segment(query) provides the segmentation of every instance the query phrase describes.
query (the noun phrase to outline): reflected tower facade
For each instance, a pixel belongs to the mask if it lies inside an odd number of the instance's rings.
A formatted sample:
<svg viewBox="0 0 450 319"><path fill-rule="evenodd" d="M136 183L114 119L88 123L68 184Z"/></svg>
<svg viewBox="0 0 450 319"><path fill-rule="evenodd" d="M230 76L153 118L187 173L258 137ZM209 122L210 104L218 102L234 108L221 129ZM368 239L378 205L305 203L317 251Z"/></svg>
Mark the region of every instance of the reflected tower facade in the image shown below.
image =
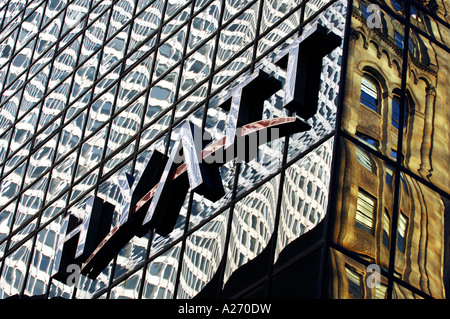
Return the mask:
<svg viewBox="0 0 450 319"><path fill-rule="evenodd" d="M449 132L448 89L449 17L442 13L449 9L445 1L355 0L138 0L17 0L0 2L0 298L151 299L222 298L448 298L449 272ZM218 167L225 195L213 201L193 190L178 195L182 204L172 231L164 236L150 230L135 236L115 252L114 257L95 279L82 274L75 285L51 276L65 217L71 215L80 223L86 215L89 200L95 196L115 206L109 230L119 226L130 197L121 183L127 176L139 179L153 151L169 155L179 138L179 129L187 120L202 129L209 141L217 141L225 136L231 110L222 106L223 99L258 69L280 82L283 87L262 102L260 118L264 120L293 116L303 120L311 129L273 140L258 147L256 156L247 161L235 158ZM283 108L289 69L277 60L279 53L318 25L340 37L342 42L323 57L317 98L316 113L303 119L302 111ZM369 289L367 266L374 264L381 268L381 283ZM372 13L369 4L376 4L380 10Z"/></svg>
<svg viewBox="0 0 450 319"><path fill-rule="evenodd" d="M370 28L367 21L373 19L367 9L371 2L362 1L354 3L351 15L348 62L341 129L339 178L337 184L336 208L332 233L333 242L330 254L331 267L329 288L331 296L337 298L448 298L448 203L449 184L448 161L449 155L448 100L448 42L449 36L448 17L441 15L449 7L445 1L411 3L400 1L387 1L381 3L383 9L378 13L381 28ZM379 264L382 273L380 286L369 288L365 283L369 275L366 269L369 264Z"/></svg>

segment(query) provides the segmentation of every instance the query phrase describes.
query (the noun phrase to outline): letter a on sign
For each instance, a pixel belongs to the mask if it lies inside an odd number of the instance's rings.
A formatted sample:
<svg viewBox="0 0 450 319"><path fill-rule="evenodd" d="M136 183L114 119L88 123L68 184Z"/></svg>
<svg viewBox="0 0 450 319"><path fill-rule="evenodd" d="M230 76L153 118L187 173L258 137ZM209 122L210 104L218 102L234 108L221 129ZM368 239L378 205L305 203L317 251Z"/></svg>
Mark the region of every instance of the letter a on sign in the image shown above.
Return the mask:
<svg viewBox="0 0 450 319"><path fill-rule="evenodd" d="M190 122L185 122L181 127L179 131L179 136L174 146L167 162L155 193L143 222L143 226L150 222L152 228L157 229L159 233L164 235L169 233L173 228L185 197L178 194L185 194L188 190L185 178L178 178L168 183L168 180L174 172L174 161L178 154L182 149L189 183L189 190L197 192L211 200L215 201L225 195L218 168L203 162L201 157L203 144L201 139L202 135L200 129ZM195 141L194 136L200 137Z"/></svg>

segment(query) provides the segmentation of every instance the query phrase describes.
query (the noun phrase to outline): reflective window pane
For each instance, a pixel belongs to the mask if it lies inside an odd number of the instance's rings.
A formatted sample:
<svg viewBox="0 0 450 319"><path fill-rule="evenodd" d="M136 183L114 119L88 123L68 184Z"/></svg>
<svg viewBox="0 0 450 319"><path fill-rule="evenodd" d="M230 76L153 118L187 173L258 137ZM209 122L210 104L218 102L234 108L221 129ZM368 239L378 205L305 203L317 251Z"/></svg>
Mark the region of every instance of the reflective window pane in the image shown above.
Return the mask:
<svg viewBox="0 0 450 319"><path fill-rule="evenodd" d="M228 221L229 214L228 210L219 215L196 231L186 239L186 244L181 271L177 298L181 299L192 298L209 282L216 272L222 259L223 254L225 250L225 244L226 228Z"/></svg>
<svg viewBox="0 0 450 319"><path fill-rule="evenodd" d="M331 249L330 254L330 260L331 266L329 272L330 276L329 293L329 298L334 299L386 299L387 297L388 279L384 276L379 274L378 280L371 278L375 274L369 269L370 265L366 266L345 255L337 250Z"/></svg>
<svg viewBox="0 0 450 319"><path fill-rule="evenodd" d="M275 222L279 183L279 175L264 184L242 199L234 206L230 238L230 242L228 246L228 255L224 278L224 286L237 268L249 262L259 255L269 244L273 234ZM260 265L263 267L269 265Z"/></svg>
<svg viewBox="0 0 450 319"><path fill-rule="evenodd" d="M449 270L449 265L445 257L449 238L445 230L448 226L448 222L445 216L447 214L450 201L406 174L402 174L402 182L400 189L400 204L398 218L398 228L396 232L395 271L396 276L434 298L443 299L448 293L445 283L445 277ZM421 245L426 242L426 246Z"/></svg>
<svg viewBox="0 0 450 319"><path fill-rule="evenodd" d="M389 165L375 156L367 153L367 157L374 167L370 172L359 160L356 151L360 148L347 140L342 139L341 160L345 168L339 178L339 184L337 196L339 200L336 210L334 233L334 240L342 246L369 259L387 269L389 265L390 241L387 245L383 244L383 236L392 226L386 225L386 221L391 222L393 216L395 185L393 178L395 170Z"/></svg>
<svg viewBox="0 0 450 319"><path fill-rule="evenodd" d="M406 112L407 124L404 131L403 144L403 166L447 192L450 191L448 160L450 153L450 149L448 141L449 131L448 123L450 116L447 110L448 91L447 78L442 74L447 74L449 69L447 61L449 53L417 33L412 32L409 39L416 51L415 55L410 54L408 61L411 69L407 79L407 94L405 98L408 102ZM420 70L424 68L430 69L426 74Z"/></svg>
<svg viewBox="0 0 450 319"><path fill-rule="evenodd" d="M147 265L145 275L144 286L142 294L142 299L172 299L174 295L176 277L179 266L179 261L181 249L181 244L177 244L159 256L155 258L152 262Z"/></svg>

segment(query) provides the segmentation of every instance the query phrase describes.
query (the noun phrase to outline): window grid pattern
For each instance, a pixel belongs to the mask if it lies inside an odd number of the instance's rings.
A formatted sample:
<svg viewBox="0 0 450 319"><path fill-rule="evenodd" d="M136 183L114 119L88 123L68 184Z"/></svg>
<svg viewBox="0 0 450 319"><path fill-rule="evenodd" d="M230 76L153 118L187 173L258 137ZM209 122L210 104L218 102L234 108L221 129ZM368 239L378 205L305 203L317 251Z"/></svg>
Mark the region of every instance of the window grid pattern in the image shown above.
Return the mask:
<svg viewBox="0 0 450 319"><path fill-rule="evenodd" d="M201 211L206 217L196 221L195 211L205 203L188 193L172 237L165 238L151 233L131 240L95 281L82 277L79 287L75 289L50 278L52 259L62 218L69 212L82 219L87 198L95 194L116 206L114 222L118 222L123 197L116 178L126 172L136 176L146 155L155 149L168 154L176 136L171 132L187 117L207 128L215 111L223 123L226 113L214 106L222 90L257 67L277 49L314 20L343 32L344 2L318 0L285 2L274 0L235 1L93 0L45 0L40 1L9 1L0 6L0 163L0 263L1 299L15 294L70 298L172 298L196 295L211 277L227 247L218 241L191 246L209 238L200 231L208 230L216 236L218 229L224 233L225 243L229 243L228 219L236 218L231 211L222 222L223 211L242 200L243 208L246 204L246 196L270 179L277 178L292 162L277 166L261 173L253 184L245 184L248 174L263 163L226 164L222 171L231 184L227 197L217 205ZM267 154L282 152L285 145L290 157L296 160L312 150L295 148L282 141L265 146ZM334 126L312 133L310 143L320 144L330 139ZM321 89L320 97L328 102L336 98L325 90L339 91L337 80ZM334 118L333 103L321 102L321 113ZM214 264L207 252L195 252L203 246L216 255ZM338 20L327 18L323 13L326 9L338 16ZM280 105L280 93L272 98L275 105ZM277 185L272 192L277 195L282 186ZM238 179L245 188L236 189ZM338 57L334 55L332 63L337 64ZM188 269L191 261L195 269ZM279 207L273 212L278 217Z"/></svg>
<svg viewBox="0 0 450 319"><path fill-rule="evenodd" d="M344 256L342 260L351 261L352 265L359 263L358 271L364 271L370 264L377 263L381 268L381 277L387 284L382 284L366 296L349 290L349 294L359 298L371 298L375 297L388 298L434 298L436 293L437 298L448 297L448 292L443 283L436 291L427 290L408 278L413 272L401 273L405 267L418 267L417 261L411 261L411 254L420 251L415 245L414 229L418 224L412 220L415 208L410 206L404 210L405 199L419 201L412 193L412 190L423 190L439 203L441 211L435 213L429 208L426 213L429 221L434 214L443 220L446 213L445 206L450 198L448 191L448 175L445 169L440 171L445 182L430 180L406 163L411 158L420 158L420 150L412 155L404 150L417 141L411 140L411 135L415 130L409 126L412 121L413 109L418 107L416 100L410 99L411 95L431 96L428 88L420 92L412 92L408 86L414 79L408 72L410 64L421 58L417 55L422 54L422 63L426 64L428 57L433 54L446 61L450 52L447 42L432 32L439 33L438 29L449 30L448 20L437 10L433 10L414 0L402 1L353 0L353 17L347 27L346 36L351 37L356 25L365 24L371 13L366 11L369 4L377 4L381 9L382 23L394 26L391 34L386 31L385 36L392 37L391 42L400 49L397 54L401 57L397 74L401 84L400 91L397 86L387 88L393 93L391 97L385 97L390 103L383 104L392 109L384 113L385 119L381 120L381 125L388 128L397 135L392 144L386 149L393 150L391 154L382 150L390 141L386 138L374 138L368 135L371 131L367 129L371 123L358 122L362 130L347 127L344 119L337 130L335 135L343 138L337 140L336 148L342 150L349 141L353 144L358 162L364 166L359 148L370 154L370 158L376 163L385 162L387 170L378 170L379 183L375 183L376 187L382 188L380 182L389 185L389 195L379 193L375 199L379 202L377 210L384 210L384 214L379 214L376 224L383 234L380 238L367 234L366 238L370 241L369 245L349 248L343 241L329 243L331 247L329 256L333 256L337 251ZM344 118L346 112L359 112L359 107L377 105L374 85L368 84L363 73L358 108L350 109L349 105L354 102L342 96L339 111ZM366 254L372 244L384 244L384 248L376 253L387 252L388 262L384 264L377 258ZM428 20L436 24L436 29L425 32L423 26ZM331 193L340 191L337 180L332 180L330 188ZM333 169L343 167L343 157L337 157ZM441 267L438 272L448 267L447 263L441 260L435 262ZM354 72L355 66L348 64L346 79L350 78L349 73ZM350 269L345 268L348 280L355 278ZM354 174L346 170L341 170L335 175L340 177L346 174ZM340 227L349 227L350 225L339 225L329 231L329 236ZM445 103L436 103L436 108L445 109ZM394 203L388 210L383 206L387 202ZM448 245L448 237L441 239L443 245ZM445 91L448 85L443 82L440 87ZM375 40L367 38L362 46ZM356 213L356 196L353 196L354 208ZM447 128L439 131L443 134L449 133ZM344 55L356 54L349 49ZM369 288L362 285L364 292L370 292ZM354 176L367 178L367 173ZM397 26L401 29L401 34L396 30ZM361 60L361 67L364 71L364 64ZM437 115L429 113L430 118ZM431 205L431 198L426 205ZM433 94L437 94L433 86ZM331 196L333 201L338 198ZM367 56L367 61L373 62ZM444 137L444 143L449 143ZM333 223L340 224L335 219ZM343 284L342 289L348 288ZM368 186L367 180L363 182ZM322 295L327 296L328 291ZM349 223L354 223L352 218ZM434 232L430 230L428 235Z"/></svg>

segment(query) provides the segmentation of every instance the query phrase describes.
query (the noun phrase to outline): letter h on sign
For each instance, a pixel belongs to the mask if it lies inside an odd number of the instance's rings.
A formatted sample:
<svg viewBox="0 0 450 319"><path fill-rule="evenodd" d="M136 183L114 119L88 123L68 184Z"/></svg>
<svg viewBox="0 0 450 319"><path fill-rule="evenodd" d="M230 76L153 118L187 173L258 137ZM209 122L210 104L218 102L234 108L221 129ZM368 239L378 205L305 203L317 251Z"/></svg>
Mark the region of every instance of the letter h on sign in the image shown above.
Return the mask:
<svg viewBox="0 0 450 319"><path fill-rule="evenodd" d="M71 264L76 264L80 266L85 260L94 250L108 233L111 224L114 211L114 206L96 196L89 198L86 203L85 214L81 224L74 226L80 221L70 213L63 219L59 237L58 239L52 272L52 277L62 282L66 281L68 275L66 271L67 267ZM68 229L73 229L68 233Z"/></svg>
<svg viewBox="0 0 450 319"><path fill-rule="evenodd" d="M225 150L232 150L233 155L240 140L249 138L251 132L262 132L274 127L278 129L277 134L272 134L270 140L309 130L310 126L305 121L317 112L318 95L323 57L339 45L340 38L319 25L315 25L276 56L273 62L286 71L286 78L284 84L260 69L254 72L227 94L220 99L219 106L228 112L227 125L224 137L206 146L199 128L189 121L182 124L178 132L178 136L169 157L157 151L153 151L145 160L143 172L135 180L127 173L118 179L124 201L121 218L117 226L108 232L115 207L95 197L88 202L85 216L81 224L75 227L75 218L69 214L63 222L53 269L53 278L60 280L66 279L64 272L69 263L83 264L80 272L94 279L134 235L143 236L150 230L164 236L170 233L174 227L186 195L189 190L202 194L211 201L219 200L224 194L219 167L231 158L224 152L225 157L218 161L210 161L213 155ZM283 106L297 116L262 120L263 102L284 87ZM244 148L244 154L236 154L247 162L253 157L251 150ZM177 163L177 158L181 151L184 163ZM266 137L258 140L257 145L267 142ZM74 229L68 233L68 229Z"/></svg>

